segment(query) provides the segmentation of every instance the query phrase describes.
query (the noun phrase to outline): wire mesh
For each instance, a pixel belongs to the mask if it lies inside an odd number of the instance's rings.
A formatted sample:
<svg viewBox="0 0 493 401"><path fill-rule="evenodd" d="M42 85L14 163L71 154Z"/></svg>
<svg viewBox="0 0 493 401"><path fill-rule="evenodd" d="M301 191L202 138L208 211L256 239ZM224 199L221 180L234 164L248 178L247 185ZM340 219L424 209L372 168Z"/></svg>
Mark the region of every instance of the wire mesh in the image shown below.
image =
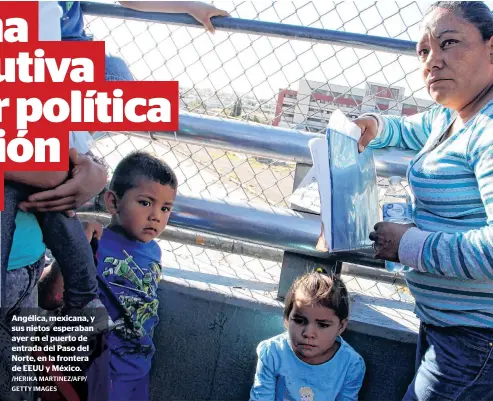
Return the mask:
<svg viewBox="0 0 493 401"><path fill-rule="evenodd" d="M352 119L366 112L400 115L409 115L426 109L433 104L423 89L416 59L412 57L331 45L220 31L213 36L198 28L106 18L90 17L86 18L88 31L98 40L105 40L107 51L124 58L137 80L176 80L180 82L180 108L189 112L253 123L274 125L315 132L322 132L333 110L339 108ZM180 183L180 191L254 203L262 203L282 207L290 207L289 198L293 191L295 164L234 152L170 141L158 144L142 139L119 134L99 133L94 152L104 158L110 167L114 167L123 156L136 149L146 149L165 159L176 170ZM217 6L228 11L232 17L306 26L411 40L415 40L424 9L430 2L403 1L391 2L305 2L221 2ZM265 293L274 293L279 279L280 263L256 260L192 246L162 241L168 259L179 265L207 265L211 269L221 270L221 275L247 282L259 281L267 285ZM408 300L406 290L395 286L384 291L380 283L373 283L370 288L379 294ZM388 182L385 178L378 178L382 194Z"/></svg>

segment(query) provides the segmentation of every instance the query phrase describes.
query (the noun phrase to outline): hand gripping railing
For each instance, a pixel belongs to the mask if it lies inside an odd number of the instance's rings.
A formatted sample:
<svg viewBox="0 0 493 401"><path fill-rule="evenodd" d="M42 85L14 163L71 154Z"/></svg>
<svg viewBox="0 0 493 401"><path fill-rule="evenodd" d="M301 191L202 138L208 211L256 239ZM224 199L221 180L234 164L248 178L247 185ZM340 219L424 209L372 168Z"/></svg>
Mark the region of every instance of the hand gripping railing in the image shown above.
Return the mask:
<svg viewBox="0 0 493 401"><path fill-rule="evenodd" d="M320 233L320 218L283 208L242 204L192 195L188 196L179 195L169 223L173 226L250 242L270 247L307 255L373 265L382 265L374 261L369 250L335 254L317 251L315 247ZM129 135L144 137L159 141L177 140L186 143L206 146L299 163L312 164L307 142L320 135L287 129L181 112L179 130L175 132L128 132ZM410 41L285 24L222 17L212 19L216 29L232 32L262 34L267 36L338 45L406 55L415 55L415 43ZM83 11L90 15L194 26L200 25L194 18L184 14L144 13L109 4L83 2ZM378 176L405 175L408 164L415 152L389 148L374 150ZM95 211L94 205L88 204L82 210L91 213Z"/></svg>

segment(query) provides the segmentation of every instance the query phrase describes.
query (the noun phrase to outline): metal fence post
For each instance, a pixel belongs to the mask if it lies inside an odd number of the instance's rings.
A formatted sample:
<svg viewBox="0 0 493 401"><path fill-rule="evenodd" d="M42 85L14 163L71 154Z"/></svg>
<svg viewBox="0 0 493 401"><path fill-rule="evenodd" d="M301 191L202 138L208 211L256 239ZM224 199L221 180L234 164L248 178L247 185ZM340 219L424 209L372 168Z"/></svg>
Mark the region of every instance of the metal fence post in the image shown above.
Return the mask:
<svg viewBox="0 0 493 401"><path fill-rule="evenodd" d="M281 268L281 272L277 297L278 299L283 300L285 297L291 285L296 278L304 273L312 271L319 267L324 268L327 272L331 271L338 274L340 270L336 258L331 258L323 259L294 253L285 251ZM296 165L293 187L293 192L297 188L312 166L308 164L298 163ZM294 207L292 204L291 208L299 212L314 214L300 207Z"/></svg>

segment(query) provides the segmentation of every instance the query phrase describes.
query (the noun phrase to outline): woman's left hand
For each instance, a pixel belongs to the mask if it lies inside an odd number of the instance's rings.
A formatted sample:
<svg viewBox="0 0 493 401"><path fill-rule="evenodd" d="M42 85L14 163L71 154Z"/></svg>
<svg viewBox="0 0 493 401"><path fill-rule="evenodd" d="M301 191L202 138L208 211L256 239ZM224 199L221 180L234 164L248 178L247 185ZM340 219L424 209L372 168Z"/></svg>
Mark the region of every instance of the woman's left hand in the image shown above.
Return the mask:
<svg viewBox="0 0 493 401"><path fill-rule="evenodd" d="M389 222L379 222L374 227L374 231L370 233L369 238L370 240L374 241L373 247L375 251L374 258L379 259L396 262L399 262L398 250L401 239L407 230L416 226L413 224L401 224Z"/></svg>

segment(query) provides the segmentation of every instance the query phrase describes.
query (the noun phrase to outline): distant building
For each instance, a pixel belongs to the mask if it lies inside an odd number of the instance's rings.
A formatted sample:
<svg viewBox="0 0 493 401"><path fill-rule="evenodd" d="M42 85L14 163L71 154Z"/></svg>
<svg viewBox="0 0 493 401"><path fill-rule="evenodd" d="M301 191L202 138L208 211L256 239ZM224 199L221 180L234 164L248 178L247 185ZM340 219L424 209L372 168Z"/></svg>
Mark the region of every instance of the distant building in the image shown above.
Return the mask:
<svg viewBox="0 0 493 401"><path fill-rule="evenodd" d="M404 99L404 87L389 87L367 81L365 89L309 81L302 79L299 83L298 91L289 89L281 89L278 96L275 116L272 125L305 130L315 132L325 129L330 116L334 110L339 109L353 120L363 113L374 112L395 115L412 115L422 111L434 103L424 99L412 98Z"/></svg>

